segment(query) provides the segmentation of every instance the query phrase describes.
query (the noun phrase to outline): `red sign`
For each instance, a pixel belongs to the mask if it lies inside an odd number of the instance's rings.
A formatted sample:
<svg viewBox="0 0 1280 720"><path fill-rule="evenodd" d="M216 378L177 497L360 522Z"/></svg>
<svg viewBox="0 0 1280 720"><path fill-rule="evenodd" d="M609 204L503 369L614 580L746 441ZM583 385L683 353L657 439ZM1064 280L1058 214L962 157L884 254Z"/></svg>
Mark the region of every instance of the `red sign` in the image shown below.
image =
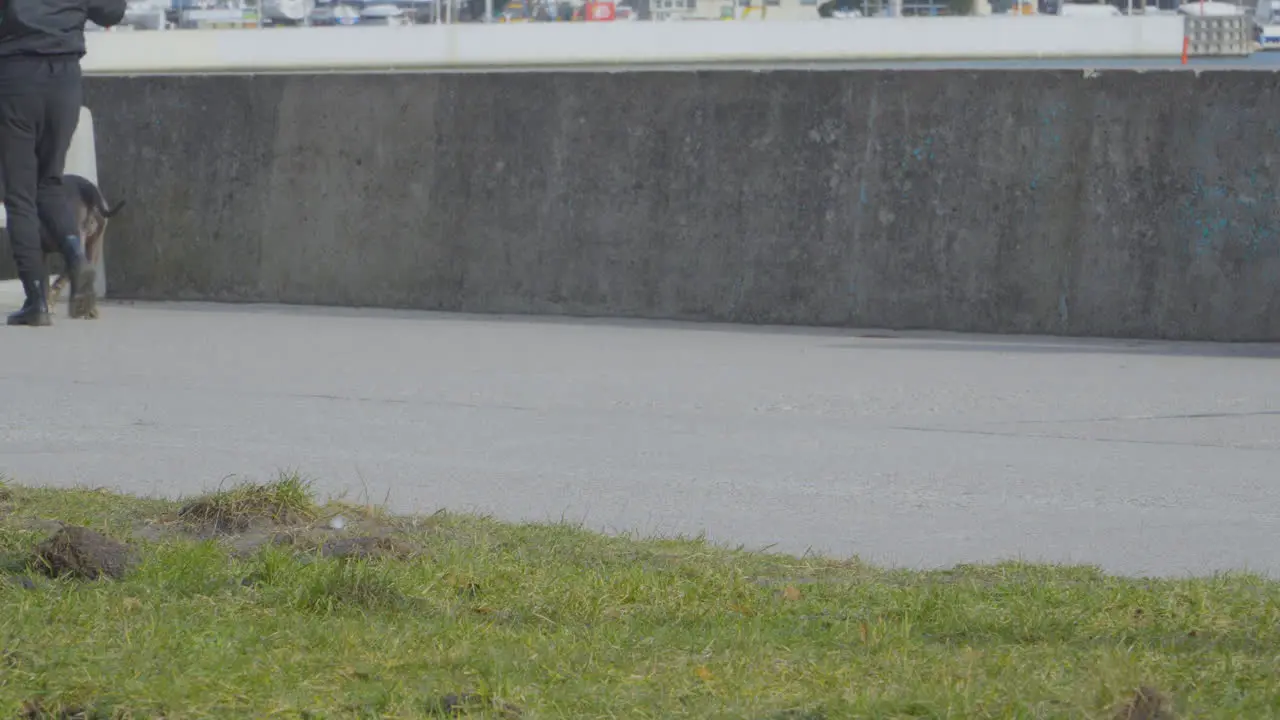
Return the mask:
<svg viewBox="0 0 1280 720"><path fill-rule="evenodd" d="M616 6L614 2L588 2L586 5L586 21L611 21L615 20L616 14Z"/></svg>

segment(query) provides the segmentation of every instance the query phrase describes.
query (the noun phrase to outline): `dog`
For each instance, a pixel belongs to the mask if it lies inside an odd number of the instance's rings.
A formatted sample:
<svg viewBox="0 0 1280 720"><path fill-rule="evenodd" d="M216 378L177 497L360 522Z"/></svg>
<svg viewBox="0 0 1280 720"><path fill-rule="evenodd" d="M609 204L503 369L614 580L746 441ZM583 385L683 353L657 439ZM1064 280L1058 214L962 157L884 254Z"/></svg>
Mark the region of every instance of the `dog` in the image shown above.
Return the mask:
<svg viewBox="0 0 1280 720"><path fill-rule="evenodd" d="M96 184L84 177L72 174L63 174L63 187L71 204L87 262L94 266L101 255L108 221L120 211L126 203L122 200L113 207L109 206L104 196ZM63 288L69 280L67 267L63 267L56 280L50 285L46 275L46 286L49 292L48 303L51 313L56 305ZM61 253L55 240L41 224L42 249L46 256ZM90 303L88 309L83 312L84 316L91 319L99 318L96 303ZM82 290L88 293L95 293L94 287ZM78 315L76 308L72 308L72 318Z"/></svg>

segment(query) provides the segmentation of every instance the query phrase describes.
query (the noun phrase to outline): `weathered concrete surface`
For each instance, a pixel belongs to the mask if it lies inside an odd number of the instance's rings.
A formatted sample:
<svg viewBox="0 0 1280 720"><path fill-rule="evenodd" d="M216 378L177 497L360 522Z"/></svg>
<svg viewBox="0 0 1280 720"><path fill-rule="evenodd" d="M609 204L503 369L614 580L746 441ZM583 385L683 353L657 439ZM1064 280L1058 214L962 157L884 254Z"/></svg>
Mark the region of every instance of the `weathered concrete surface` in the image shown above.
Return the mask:
<svg viewBox="0 0 1280 720"><path fill-rule="evenodd" d="M1059 71L670 72L431 75L419 74L92 78L86 96L98 122L101 178L112 196L136 201L112 227L108 283L115 297L287 302L490 312L544 313L995 332L1236 340L1280 338L1280 237L1276 75L1269 72L1087 72Z"/></svg>
<svg viewBox="0 0 1280 720"><path fill-rule="evenodd" d="M807 548L911 567L1013 558L1099 563L1113 572L1171 574L1250 568L1280 576L1275 540L1280 532L1280 347L913 334L898 338L859 337L864 333L622 321L519 320L392 311L197 305L106 306L99 322L58 321L50 330L0 329L7 360L0 368L0 472L30 482L102 485L143 493L192 493L214 487L232 473L267 478L278 468L294 468L314 478L321 493L348 492L401 510L478 509L504 518L581 520L594 528L707 534L715 541L801 552Z"/></svg>

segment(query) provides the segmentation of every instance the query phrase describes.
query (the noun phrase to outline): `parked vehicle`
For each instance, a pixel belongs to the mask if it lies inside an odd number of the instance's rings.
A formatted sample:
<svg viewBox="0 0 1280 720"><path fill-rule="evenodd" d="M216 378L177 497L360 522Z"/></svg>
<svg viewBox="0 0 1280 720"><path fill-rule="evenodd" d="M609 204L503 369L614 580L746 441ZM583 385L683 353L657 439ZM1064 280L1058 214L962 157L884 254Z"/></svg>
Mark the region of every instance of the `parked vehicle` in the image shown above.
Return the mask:
<svg viewBox="0 0 1280 720"><path fill-rule="evenodd" d="M359 25L364 26L408 26L413 24L412 18L401 8L393 4L368 5L360 12Z"/></svg>
<svg viewBox="0 0 1280 720"><path fill-rule="evenodd" d="M842 20L863 17L862 9L864 5L863 0L826 0L817 6L818 17L825 19L837 19Z"/></svg>
<svg viewBox="0 0 1280 720"><path fill-rule="evenodd" d="M1253 20L1255 31L1255 39L1262 50L1271 50L1280 49L1280 0L1258 0L1255 10Z"/></svg>
<svg viewBox="0 0 1280 720"><path fill-rule="evenodd" d="M360 9L349 4L341 3L316 7L310 14L308 21L310 25L323 27L329 26L353 25L358 23L360 16Z"/></svg>
<svg viewBox="0 0 1280 720"><path fill-rule="evenodd" d="M126 5L126 13L121 25L128 26L135 29L156 30L169 29L170 25L166 12L168 3L158 0L130 0ZM86 23L87 26L92 23Z"/></svg>

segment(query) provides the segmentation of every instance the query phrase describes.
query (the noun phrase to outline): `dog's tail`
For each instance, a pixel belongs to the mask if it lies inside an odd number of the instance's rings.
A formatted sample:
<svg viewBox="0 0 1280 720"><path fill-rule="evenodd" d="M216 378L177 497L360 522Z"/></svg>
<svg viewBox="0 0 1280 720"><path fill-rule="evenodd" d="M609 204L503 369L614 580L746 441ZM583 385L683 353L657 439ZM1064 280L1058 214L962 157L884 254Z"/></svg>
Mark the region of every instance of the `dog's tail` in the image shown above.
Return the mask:
<svg viewBox="0 0 1280 720"><path fill-rule="evenodd" d="M126 204L127 201L122 200L113 207L106 206L105 202L100 206L100 210L104 218L110 218L117 214Z"/></svg>

